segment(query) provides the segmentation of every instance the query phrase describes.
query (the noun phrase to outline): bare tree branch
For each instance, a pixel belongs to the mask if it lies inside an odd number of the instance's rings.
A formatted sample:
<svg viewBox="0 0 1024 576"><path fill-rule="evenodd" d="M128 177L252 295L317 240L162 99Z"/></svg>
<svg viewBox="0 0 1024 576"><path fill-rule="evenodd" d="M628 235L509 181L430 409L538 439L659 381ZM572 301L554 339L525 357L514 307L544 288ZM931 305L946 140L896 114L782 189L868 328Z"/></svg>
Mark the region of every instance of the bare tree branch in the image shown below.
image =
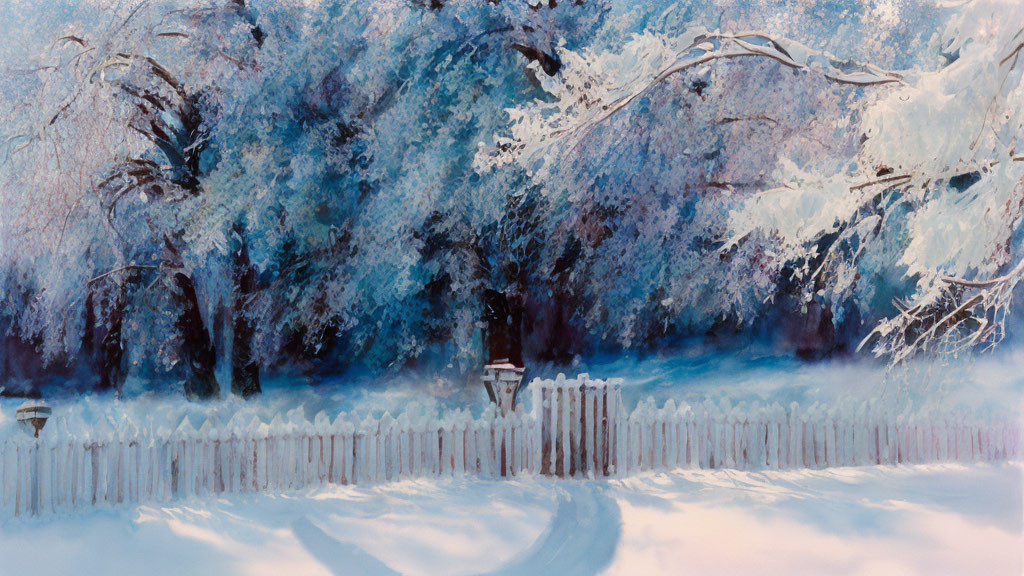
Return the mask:
<svg viewBox="0 0 1024 576"><path fill-rule="evenodd" d="M132 264L120 267L99 275L89 280L86 284L91 285L105 278L117 273L130 270L149 269L159 269L159 266L155 265L142 265Z"/></svg>

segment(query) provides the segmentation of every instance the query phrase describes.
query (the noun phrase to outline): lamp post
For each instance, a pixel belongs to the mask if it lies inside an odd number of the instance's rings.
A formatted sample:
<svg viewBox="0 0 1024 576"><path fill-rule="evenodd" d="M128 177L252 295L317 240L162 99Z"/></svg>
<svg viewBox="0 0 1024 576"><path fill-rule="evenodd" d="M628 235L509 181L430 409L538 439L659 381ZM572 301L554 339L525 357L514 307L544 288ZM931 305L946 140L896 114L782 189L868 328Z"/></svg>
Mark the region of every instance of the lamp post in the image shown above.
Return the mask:
<svg viewBox="0 0 1024 576"><path fill-rule="evenodd" d="M492 363L484 366L484 372L482 379L491 401L497 404L502 416L506 416L511 411L515 410L516 399L525 368L511 363L506 359L500 359Z"/></svg>
<svg viewBox="0 0 1024 576"><path fill-rule="evenodd" d="M40 430L44 427L47 420L53 411L41 401L34 403L25 403L16 410L16 419L26 428L30 426L34 428L34 437L38 439Z"/></svg>
<svg viewBox="0 0 1024 576"><path fill-rule="evenodd" d="M16 410L16 419L27 431L30 427L34 429L34 437L38 440L40 431L45 425L52 412L50 407L41 401L28 401ZM42 477L42 463L39 442L36 442L31 448L29 499L29 509L33 515L39 513L41 490L40 478Z"/></svg>

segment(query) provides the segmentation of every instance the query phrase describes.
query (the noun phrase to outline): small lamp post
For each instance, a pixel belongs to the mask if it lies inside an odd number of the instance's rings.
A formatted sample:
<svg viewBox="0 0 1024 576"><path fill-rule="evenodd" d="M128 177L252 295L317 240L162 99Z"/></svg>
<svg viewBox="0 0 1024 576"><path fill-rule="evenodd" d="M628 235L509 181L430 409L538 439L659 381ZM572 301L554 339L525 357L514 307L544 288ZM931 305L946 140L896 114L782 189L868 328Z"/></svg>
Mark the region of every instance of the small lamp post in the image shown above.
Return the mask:
<svg viewBox="0 0 1024 576"><path fill-rule="evenodd" d="M498 359L494 363L484 366L484 372L482 379L491 400L497 404L503 417L511 411L515 410L516 399L525 368L512 364L506 359Z"/></svg>
<svg viewBox="0 0 1024 576"><path fill-rule="evenodd" d="M52 412L50 407L46 406L44 402L40 401L38 402L27 402L16 410L16 418L27 430L28 426L34 427L34 437L39 438L39 432L45 425Z"/></svg>

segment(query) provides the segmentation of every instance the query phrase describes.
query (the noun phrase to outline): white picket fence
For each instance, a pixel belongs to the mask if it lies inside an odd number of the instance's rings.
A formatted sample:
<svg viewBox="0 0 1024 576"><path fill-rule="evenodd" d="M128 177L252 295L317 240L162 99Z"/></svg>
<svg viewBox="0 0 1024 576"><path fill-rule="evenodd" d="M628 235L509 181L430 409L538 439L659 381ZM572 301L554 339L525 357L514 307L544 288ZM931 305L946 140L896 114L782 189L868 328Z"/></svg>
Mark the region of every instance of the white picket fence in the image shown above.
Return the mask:
<svg viewBox="0 0 1024 576"><path fill-rule="evenodd" d="M754 470L913 463L998 461L1016 458L1020 455L1022 428L1019 421L981 422L962 414L944 413L932 410L896 412L890 405L879 402L845 402L835 406L813 405L806 409L793 402L787 410L778 404L716 404L708 401L696 406L668 401L658 409L650 399L626 413L618 387L583 375L577 380L535 381L532 386L541 457L540 474L564 477L627 475L635 472L685 468Z"/></svg>
<svg viewBox="0 0 1024 576"><path fill-rule="evenodd" d="M0 443L0 518L30 514L58 513L86 507L130 503L159 503L185 497L232 493L278 492L334 484L367 484L408 478L465 475L499 478L526 474L590 478L678 468L769 469L956 461L967 462L1014 459L1020 455L1021 430L1018 422L980 423L959 415L924 412L893 413L887 406L868 403L812 407L704 404L678 406L671 400L659 409L650 400L626 412L617 385L581 377L532 382L533 411L499 416L491 408L476 420L462 410L439 419L384 416L356 421L341 414L332 422L322 414L312 422L286 424L279 420L217 430L207 424L197 431L186 421L174 432L156 438L143 431L85 440L46 434L38 440L22 434Z"/></svg>

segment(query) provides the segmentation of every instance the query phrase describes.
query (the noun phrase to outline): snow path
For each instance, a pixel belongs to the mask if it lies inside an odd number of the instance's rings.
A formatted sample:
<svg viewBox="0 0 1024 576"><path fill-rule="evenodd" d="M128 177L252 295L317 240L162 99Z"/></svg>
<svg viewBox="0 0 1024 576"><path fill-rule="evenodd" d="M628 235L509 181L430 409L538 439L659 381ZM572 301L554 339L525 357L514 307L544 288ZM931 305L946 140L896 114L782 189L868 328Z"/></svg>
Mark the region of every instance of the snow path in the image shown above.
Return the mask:
<svg viewBox="0 0 1024 576"><path fill-rule="evenodd" d="M535 576L539 574L594 574L605 568L612 559L620 537L621 527L621 515L617 502L606 494L603 486L589 483L561 489L556 512L545 531L521 558L493 573L496 576Z"/></svg>
<svg viewBox="0 0 1024 576"><path fill-rule="evenodd" d="M341 574L471 575L476 574L605 574L609 575L708 574L886 575L923 574L1019 576L1024 569L1024 463L994 465L935 465L780 471L685 470L606 481L581 481L526 478L504 481L458 478L404 481L380 486L350 486L273 496L191 499L165 507L143 506L0 523L0 574L70 575L141 574L334 576Z"/></svg>

